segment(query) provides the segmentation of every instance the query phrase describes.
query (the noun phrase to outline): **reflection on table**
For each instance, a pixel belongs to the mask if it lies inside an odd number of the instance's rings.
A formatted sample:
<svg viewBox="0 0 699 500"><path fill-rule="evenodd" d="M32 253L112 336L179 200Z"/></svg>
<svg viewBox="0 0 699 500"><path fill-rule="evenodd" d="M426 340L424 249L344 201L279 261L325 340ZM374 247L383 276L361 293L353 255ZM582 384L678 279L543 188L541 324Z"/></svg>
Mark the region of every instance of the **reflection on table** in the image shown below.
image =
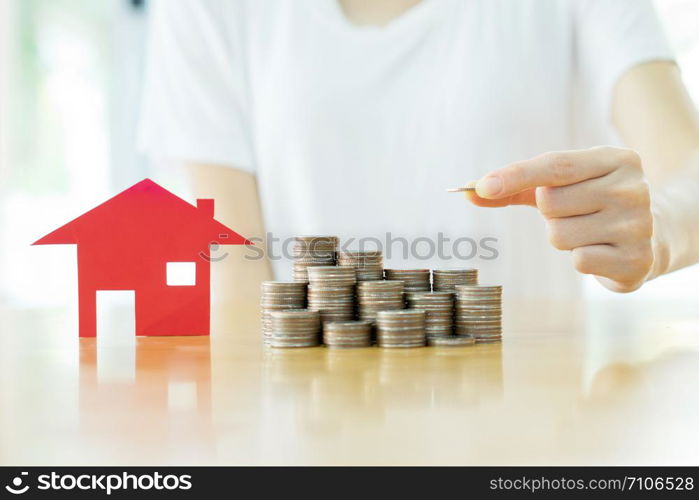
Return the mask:
<svg viewBox="0 0 699 500"><path fill-rule="evenodd" d="M5 464L374 464L696 463L699 435L696 423L699 412L699 311L682 305L638 307L621 303L581 304L508 304L505 320L505 341L501 344L454 348L332 350L323 348L273 350L261 346L256 307L217 308L212 337L133 338L119 333L129 329L118 310L108 323L113 331L95 339L78 340L73 315L65 311L4 311L0 346L0 461Z"/></svg>

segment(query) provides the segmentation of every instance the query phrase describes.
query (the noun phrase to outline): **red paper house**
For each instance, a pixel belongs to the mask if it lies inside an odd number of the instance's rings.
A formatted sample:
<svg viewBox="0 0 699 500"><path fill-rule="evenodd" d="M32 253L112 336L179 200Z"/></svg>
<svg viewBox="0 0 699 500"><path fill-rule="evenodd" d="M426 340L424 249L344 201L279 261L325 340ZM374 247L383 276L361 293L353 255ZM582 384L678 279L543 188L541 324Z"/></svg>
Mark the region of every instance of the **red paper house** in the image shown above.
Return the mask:
<svg viewBox="0 0 699 500"><path fill-rule="evenodd" d="M198 199L195 207L148 179L145 179L40 239L33 244L77 244L79 303L79 336L93 338L96 334L96 291L101 290L135 290L136 335L208 335L210 327L210 244L251 244L248 240L214 219L214 199ZM178 265L192 271L193 281L184 286L168 286L168 269Z"/></svg>

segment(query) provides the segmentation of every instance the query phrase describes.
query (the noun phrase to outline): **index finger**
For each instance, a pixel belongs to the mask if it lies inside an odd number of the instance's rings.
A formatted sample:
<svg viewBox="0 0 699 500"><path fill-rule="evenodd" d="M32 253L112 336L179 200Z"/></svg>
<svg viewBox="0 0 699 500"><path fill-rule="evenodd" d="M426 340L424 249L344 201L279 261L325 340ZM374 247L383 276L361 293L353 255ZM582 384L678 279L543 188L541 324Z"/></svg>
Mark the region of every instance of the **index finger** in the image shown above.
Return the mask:
<svg viewBox="0 0 699 500"><path fill-rule="evenodd" d="M514 163L490 173L478 181L476 185L476 193L483 198L498 199L541 186L563 186L577 183L585 180L604 176L617 168L619 164L619 155L615 154L616 150L612 148L592 148L592 149L545 153L531 159Z"/></svg>

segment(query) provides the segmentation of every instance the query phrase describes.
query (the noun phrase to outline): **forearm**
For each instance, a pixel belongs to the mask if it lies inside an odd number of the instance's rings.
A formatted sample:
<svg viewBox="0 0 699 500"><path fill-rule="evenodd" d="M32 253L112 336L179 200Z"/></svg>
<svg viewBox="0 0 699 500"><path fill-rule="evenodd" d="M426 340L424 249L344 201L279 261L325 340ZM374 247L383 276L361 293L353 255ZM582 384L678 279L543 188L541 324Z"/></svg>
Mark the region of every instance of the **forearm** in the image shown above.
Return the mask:
<svg viewBox="0 0 699 500"><path fill-rule="evenodd" d="M655 222L654 226L655 236L655 247L656 258L650 279L682 268L699 262L699 147L688 159L684 167L675 170L668 177L652 186L652 199Z"/></svg>
<svg viewBox="0 0 699 500"><path fill-rule="evenodd" d="M666 62L642 64L632 69L620 79L615 90L613 113L613 120L625 143L640 154L646 176L649 180L654 221L654 264L648 279L688 266L699 261L699 114L689 94L683 84L679 70L674 64Z"/></svg>
<svg viewBox="0 0 699 500"><path fill-rule="evenodd" d="M215 198L215 218L230 227L240 234L253 241L258 248L254 251L244 246L221 246L212 256L212 274L214 301L221 303L249 304L258 301L261 281L272 279L271 267L266 255L259 250L264 248L264 240L265 232L257 190L256 179L253 174L234 168L215 165L187 164L186 170L195 196L201 198Z"/></svg>

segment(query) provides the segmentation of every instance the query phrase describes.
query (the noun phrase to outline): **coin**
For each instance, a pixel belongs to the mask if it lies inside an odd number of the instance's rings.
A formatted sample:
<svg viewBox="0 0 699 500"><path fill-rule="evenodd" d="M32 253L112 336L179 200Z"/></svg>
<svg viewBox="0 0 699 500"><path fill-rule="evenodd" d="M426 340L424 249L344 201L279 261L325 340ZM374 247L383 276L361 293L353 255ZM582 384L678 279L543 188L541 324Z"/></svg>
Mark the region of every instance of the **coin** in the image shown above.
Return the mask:
<svg viewBox="0 0 699 500"><path fill-rule="evenodd" d="M433 291L454 291L454 286L459 285L474 285L478 284L478 273L477 269L444 269L440 270L433 270Z"/></svg>
<svg viewBox="0 0 699 500"><path fill-rule="evenodd" d="M264 344L269 344L271 339L271 318L270 313L273 311L295 309L303 309L306 305L306 284L297 282L270 281L266 281L261 283L261 296L260 300L261 310L261 317L263 340Z"/></svg>
<svg viewBox="0 0 699 500"><path fill-rule="evenodd" d="M498 285L455 285L456 296L455 315L455 330L457 335L472 336L476 342L492 342L501 340L502 336L502 287Z"/></svg>
<svg viewBox="0 0 699 500"><path fill-rule="evenodd" d="M369 347L371 344L371 323L366 321L333 321L327 322L323 325L323 339L325 344L331 348L346 348Z"/></svg>
<svg viewBox="0 0 699 500"><path fill-rule="evenodd" d="M425 330L425 312L420 310L406 309L401 310L385 310L377 312L376 328L377 342L380 347L391 348L404 348L424 346L426 341Z"/></svg>
<svg viewBox="0 0 699 500"><path fill-rule="evenodd" d="M404 282L404 293L430 291L431 289L431 271L428 269L384 269L384 275L386 280L398 280Z"/></svg>
<svg viewBox="0 0 699 500"><path fill-rule="evenodd" d="M299 309L297 310L273 311L270 313L271 319L271 330L270 345L273 347L309 347L318 345L320 338L320 318L318 312L305 309Z"/></svg>

